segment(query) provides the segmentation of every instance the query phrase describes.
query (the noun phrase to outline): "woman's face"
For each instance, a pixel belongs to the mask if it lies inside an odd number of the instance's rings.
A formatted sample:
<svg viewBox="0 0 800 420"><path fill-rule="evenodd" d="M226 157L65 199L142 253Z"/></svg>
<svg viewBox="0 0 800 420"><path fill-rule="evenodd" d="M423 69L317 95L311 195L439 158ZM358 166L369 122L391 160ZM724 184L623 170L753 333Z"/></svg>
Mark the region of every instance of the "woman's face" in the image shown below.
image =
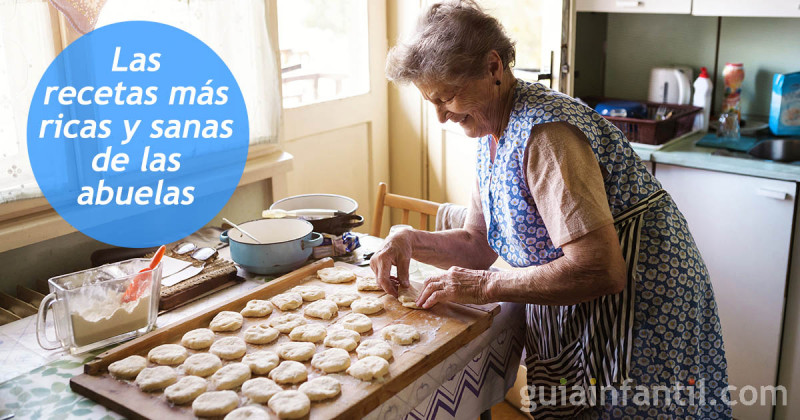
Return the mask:
<svg viewBox="0 0 800 420"><path fill-rule="evenodd" d="M467 82L461 86L451 86L439 83L415 83L419 90L425 99L431 102L435 106L439 122L444 123L449 120L459 124L464 130L468 137L479 137L494 133L502 122L502 116L498 109L499 101L496 86L488 77Z"/></svg>

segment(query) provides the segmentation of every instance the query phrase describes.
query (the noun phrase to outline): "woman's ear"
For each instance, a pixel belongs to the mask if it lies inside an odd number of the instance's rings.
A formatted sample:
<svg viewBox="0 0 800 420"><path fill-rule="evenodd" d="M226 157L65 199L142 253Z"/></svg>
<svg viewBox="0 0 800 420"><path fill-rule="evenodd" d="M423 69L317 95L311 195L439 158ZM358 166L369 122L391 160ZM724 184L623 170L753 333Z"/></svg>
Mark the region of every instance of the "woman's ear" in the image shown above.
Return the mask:
<svg viewBox="0 0 800 420"><path fill-rule="evenodd" d="M502 80L503 74L503 63L501 58L496 50L491 50L488 55L487 60L489 76L492 80L493 83Z"/></svg>

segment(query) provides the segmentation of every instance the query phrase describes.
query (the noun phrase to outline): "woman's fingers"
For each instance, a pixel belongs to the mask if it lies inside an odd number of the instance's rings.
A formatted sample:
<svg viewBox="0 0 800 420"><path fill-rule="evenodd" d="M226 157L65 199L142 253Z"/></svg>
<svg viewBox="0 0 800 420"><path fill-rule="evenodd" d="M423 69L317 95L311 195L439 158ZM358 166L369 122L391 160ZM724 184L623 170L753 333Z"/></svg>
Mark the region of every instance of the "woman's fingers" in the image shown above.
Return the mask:
<svg viewBox="0 0 800 420"><path fill-rule="evenodd" d="M446 291L444 289L438 290L431 294L421 307L425 309L429 309L441 301L446 301L451 300Z"/></svg>
<svg viewBox="0 0 800 420"><path fill-rule="evenodd" d="M384 291L393 296L397 297L397 289L394 282L390 279L392 263L392 258L382 252L378 252L370 259L370 265L376 276L376 280L378 284Z"/></svg>
<svg viewBox="0 0 800 420"><path fill-rule="evenodd" d="M423 305L432 294L439 289L439 280L440 276L433 276L426 280L422 290L418 296L415 304L420 307L423 307Z"/></svg>
<svg viewBox="0 0 800 420"><path fill-rule="evenodd" d="M409 273L410 259L406 258L400 257L398 263L396 264L397 270L397 276L399 283L401 287L410 287L409 278Z"/></svg>

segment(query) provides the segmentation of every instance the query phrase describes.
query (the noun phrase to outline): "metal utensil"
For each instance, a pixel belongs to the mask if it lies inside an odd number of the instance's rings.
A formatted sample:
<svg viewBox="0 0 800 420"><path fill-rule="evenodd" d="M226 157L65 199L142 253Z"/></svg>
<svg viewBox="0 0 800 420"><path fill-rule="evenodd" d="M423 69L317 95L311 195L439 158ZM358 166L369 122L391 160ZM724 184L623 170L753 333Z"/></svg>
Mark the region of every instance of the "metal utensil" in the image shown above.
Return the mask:
<svg viewBox="0 0 800 420"><path fill-rule="evenodd" d="M289 210L289 211L281 209L269 209L262 212L262 218L274 218L297 217L331 217L345 215L346 213L340 211L329 209L305 209Z"/></svg>
<svg viewBox="0 0 800 420"><path fill-rule="evenodd" d="M238 230L243 234L249 237L259 244L263 244L264 243L260 241L254 237L254 236L247 232L243 230L237 225L229 220L223 217L222 220L228 223Z"/></svg>

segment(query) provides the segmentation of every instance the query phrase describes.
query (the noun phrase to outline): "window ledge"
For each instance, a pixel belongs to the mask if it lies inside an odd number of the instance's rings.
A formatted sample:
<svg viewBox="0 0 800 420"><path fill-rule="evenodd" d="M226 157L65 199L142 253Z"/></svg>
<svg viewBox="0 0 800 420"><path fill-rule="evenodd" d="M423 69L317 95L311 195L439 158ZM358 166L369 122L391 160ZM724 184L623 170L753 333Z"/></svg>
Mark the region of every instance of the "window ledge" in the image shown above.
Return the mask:
<svg viewBox="0 0 800 420"><path fill-rule="evenodd" d="M53 210L45 198L36 198L0 204L0 253L71 233L77 231ZM239 183L239 187L257 182L284 175L292 169L293 163L293 156L274 147L267 148L255 147L250 152L244 171Z"/></svg>

